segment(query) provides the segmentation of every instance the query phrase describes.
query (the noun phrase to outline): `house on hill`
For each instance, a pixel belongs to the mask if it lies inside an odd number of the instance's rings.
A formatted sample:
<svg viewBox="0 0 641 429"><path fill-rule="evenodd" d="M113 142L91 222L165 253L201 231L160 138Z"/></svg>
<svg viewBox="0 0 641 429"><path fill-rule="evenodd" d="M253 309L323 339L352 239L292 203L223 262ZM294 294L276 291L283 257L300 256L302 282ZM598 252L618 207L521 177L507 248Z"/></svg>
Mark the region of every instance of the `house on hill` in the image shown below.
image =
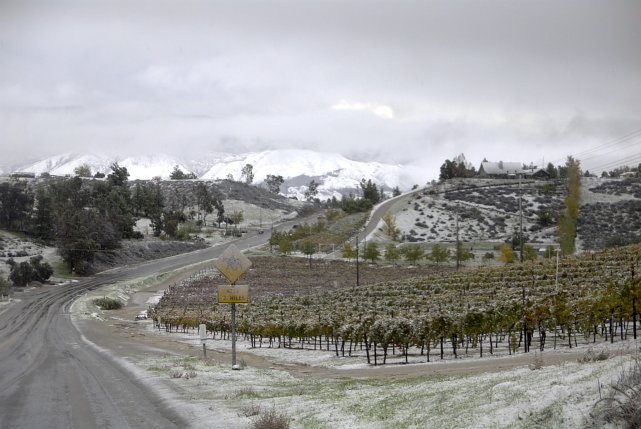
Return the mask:
<svg viewBox="0 0 641 429"><path fill-rule="evenodd" d="M527 169L523 170L523 177L525 178L534 179L545 180L550 178L549 172L542 168L530 168L532 169Z"/></svg>
<svg viewBox="0 0 641 429"><path fill-rule="evenodd" d="M483 161L479 169L478 174L479 177L490 178L501 178L505 179L510 178L516 178L520 175L525 178L538 179L546 179L550 176L547 171L541 168L532 167L523 169L523 164L516 162L502 162L504 161L495 162Z"/></svg>

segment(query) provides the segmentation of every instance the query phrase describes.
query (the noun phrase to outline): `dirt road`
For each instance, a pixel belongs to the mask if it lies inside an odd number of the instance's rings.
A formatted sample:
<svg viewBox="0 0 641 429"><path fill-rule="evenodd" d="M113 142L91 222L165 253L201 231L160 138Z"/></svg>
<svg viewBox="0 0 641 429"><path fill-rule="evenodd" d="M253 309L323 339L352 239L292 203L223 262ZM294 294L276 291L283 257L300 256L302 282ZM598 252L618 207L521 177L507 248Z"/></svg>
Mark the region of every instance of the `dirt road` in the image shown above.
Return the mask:
<svg viewBox="0 0 641 429"><path fill-rule="evenodd" d="M151 390L124 365L118 363L100 348L89 347L69 315L72 303L78 296L106 285L174 270L183 266L219 257L226 245L112 270L78 282L54 286L50 285L17 293L14 302L0 313L0 412L2 428L165 428L188 426L184 417L167 399ZM120 334L107 338L103 344L116 355L121 349L133 353L137 351L126 338ZM242 249L266 242L267 234L245 237L235 244ZM96 340L106 336L103 325L93 331L87 326L87 334L95 333Z"/></svg>

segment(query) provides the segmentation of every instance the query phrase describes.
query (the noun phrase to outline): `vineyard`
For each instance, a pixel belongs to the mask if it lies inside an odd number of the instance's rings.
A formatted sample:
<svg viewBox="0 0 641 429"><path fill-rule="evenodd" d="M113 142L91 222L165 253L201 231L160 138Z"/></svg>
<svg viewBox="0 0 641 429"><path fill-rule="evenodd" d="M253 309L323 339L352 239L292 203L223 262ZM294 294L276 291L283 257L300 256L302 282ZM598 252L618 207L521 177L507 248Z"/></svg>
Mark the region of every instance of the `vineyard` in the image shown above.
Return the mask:
<svg viewBox="0 0 641 429"><path fill-rule="evenodd" d="M340 262L322 262L304 274L304 261L295 261L291 258L254 258L254 268L243 281L250 285L251 304L239 307L237 319L239 335L255 347L303 348L313 350L330 350L338 355L358 356L375 365L386 363L390 354L405 360L455 359L464 355L513 354L553 348L573 348L580 344L618 341L637 336L637 303L641 297L639 269L641 246L635 245L560 259L557 270L556 260L544 260L502 267L457 271L430 267L415 271L392 267L388 270L368 267L366 284L355 288L346 284L352 276L353 265ZM205 323L213 338L230 339L230 306L216 304L216 285L226 283L212 270L169 288L158 305L149 312L158 325L168 331L196 329L199 323ZM270 265L269 269L261 270L261 265Z"/></svg>

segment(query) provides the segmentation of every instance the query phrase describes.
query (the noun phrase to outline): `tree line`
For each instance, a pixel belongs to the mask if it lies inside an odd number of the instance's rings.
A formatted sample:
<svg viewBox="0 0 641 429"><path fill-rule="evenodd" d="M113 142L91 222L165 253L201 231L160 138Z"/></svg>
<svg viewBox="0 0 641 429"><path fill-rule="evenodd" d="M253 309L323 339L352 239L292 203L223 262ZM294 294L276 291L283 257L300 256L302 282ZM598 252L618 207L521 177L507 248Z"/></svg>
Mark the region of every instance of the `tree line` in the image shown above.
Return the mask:
<svg viewBox="0 0 641 429"><path fill-rule="evenodd" d="M478 171L472 166L468 168L463 162L458 162L455 160L446 159L440 168L439 176L439 180L446 180L454 178L470 178L477 177ZM544 169L550 179L564 179L569 177L568 163L556 166L549 162ZM623 171L615 170L610 177L617 177ZM526 170L534 167L523 164L523 169ZM586 171L585 175L590 176L590 173ZM630 171L630 169L625 169L625 171ZM607 172L604 177L608 177Z"/></svg>
<svg viewBox="0 0 641 429"><path fill-rule="evenodd" d="M121 240L142 238L142 234L134 229L136 220L142 217L150 218L153 236L175 239L185 239L185 229L180 226L192 218L198 217L197 223L204 224L208 216L216 210L216 219L219 223L225 220L224 206L221 199L203 183L198 183L195 194L196 209L188 215L184 212L186 202L168 204L159 183L153 182L137 183L130 187L129 174L126 168L114 163L111 167L111 171L104 180L91 180L78 176L70 178L48 180L31 186L25 181L0 183L0 229L23 233L32 238L57 247L69 271L79 274L88 274L97 253L113 251L119 247Z"/></svg>

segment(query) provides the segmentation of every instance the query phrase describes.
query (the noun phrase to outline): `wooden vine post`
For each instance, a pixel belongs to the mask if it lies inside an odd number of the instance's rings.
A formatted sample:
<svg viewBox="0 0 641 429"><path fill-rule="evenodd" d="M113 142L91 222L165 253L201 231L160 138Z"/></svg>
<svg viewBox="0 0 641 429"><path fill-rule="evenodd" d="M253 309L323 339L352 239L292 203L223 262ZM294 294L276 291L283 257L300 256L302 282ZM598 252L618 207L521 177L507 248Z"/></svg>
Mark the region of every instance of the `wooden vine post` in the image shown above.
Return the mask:
<svg viewBox="0 0 641 429"><path fill-rule="evenodd" d="M216 267L229 281L231 285L218 285L218 300L219 304L231 304L232 353L232 369L237 370L240 368L236 361L236 304L245 304L249 303L248 285L235 285L238 280L252 265L250 260L240 252L238 248L232 243L215 262Z"/></svg>

